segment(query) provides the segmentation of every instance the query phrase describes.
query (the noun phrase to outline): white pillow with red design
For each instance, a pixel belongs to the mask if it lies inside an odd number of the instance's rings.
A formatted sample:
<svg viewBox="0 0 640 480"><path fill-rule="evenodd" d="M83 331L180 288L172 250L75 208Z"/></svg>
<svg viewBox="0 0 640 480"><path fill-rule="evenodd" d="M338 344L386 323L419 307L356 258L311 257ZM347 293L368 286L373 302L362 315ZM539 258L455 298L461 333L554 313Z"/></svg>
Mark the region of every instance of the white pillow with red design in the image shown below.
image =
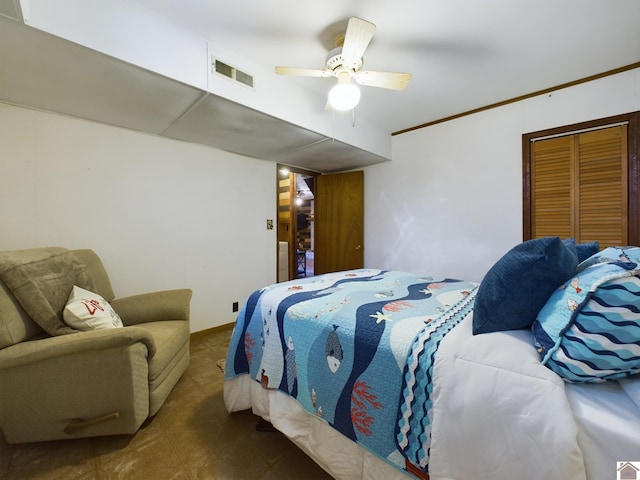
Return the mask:
<svg viewBox="0 0 640 480"><path fill-rule="evenodd" d="M95 330L109 328L119 328L124 326L119 316L107 301L99 295L93 292L74 286L65 306L63 313L63 318L66 324L72 328L83 331Z"/></svg>

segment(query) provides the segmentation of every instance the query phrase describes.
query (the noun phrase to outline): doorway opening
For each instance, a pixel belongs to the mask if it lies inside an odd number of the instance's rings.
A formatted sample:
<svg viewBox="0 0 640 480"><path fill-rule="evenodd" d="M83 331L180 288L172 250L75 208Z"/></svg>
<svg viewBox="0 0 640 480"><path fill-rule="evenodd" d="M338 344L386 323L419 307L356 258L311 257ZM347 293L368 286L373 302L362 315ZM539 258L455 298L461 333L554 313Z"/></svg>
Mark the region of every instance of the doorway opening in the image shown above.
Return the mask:
<svg viewBox="0 0 640 480"><path fill-rule="evenodd" d="M294 201L294 207L296 222L295 234L296 242L296 274L297 278L310 276L314 276L314 224L315 200L312 188L314 184L315 177L296 173L295 175L296 195Z"/></svg>
<svg viewBox="0 0 640 480"><path fill-rule="evenodd" d="M278 282L307 277L314 275L314 264L315 236L314 222L315 218L315 181L316 173L279 165L278 170L278 221L277 226L278 248Z"/></svg>

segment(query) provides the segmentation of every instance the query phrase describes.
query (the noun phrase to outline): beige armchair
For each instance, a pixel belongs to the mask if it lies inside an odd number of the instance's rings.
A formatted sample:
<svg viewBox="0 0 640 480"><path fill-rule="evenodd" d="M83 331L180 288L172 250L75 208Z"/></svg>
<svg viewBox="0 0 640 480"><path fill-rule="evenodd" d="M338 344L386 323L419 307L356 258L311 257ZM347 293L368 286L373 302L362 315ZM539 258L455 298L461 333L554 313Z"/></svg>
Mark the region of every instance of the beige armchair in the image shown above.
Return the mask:
<svg viewBox="0 0 640 480"><path fill-rule="evenodd" d="M16 443L117 434L133 434L147 418L156 414L188 366L189 360L189 312L191 289L161 291L116 299L109 278L99 257L91 250L69 250L53 247L48 248L0 252L0 429L9 443ZM53 312L46 320L63 322L62 305L74 285L82 282L104 298L121 318L124 327L77 332L65 326L51 328L50 324L42 328L41 313L34 310L31 300L45 300L46 307ZM7 272L20 272L19 278Z"/></svg>

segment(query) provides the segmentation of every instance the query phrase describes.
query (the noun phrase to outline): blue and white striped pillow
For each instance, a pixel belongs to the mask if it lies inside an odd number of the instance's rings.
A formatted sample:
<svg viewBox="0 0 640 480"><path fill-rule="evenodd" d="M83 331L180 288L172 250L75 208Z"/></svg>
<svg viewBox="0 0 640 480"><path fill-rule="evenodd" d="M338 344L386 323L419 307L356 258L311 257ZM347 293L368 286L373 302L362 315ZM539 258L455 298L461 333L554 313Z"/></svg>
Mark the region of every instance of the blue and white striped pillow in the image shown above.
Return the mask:
<svg viewBox="0 0 640 480"><path fill-rule="evenodd" d="M542 362L568 382L583 383L602 382L640 373L640 266L632 261L617 261L613 259L605 261L601 257L598 262L583 269L554 292L540 312L532 327L537 348Z"/></svg>

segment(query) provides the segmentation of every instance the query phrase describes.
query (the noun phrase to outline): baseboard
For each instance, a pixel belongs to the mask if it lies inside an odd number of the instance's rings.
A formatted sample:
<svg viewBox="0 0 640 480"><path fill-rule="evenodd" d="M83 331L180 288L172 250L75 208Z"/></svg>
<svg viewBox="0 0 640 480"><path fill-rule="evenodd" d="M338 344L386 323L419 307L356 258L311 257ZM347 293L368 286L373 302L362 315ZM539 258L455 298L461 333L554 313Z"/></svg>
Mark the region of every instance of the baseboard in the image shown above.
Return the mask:
<svg viewBox="0 0 640 480"><path fill-rule="evenodd" d="M227 324L221 325L202 330L196 332L192 332L190 335L191 339L196 338L203 336L205 336L223 331L232 329L236 323L229 323Z"/></svg>

